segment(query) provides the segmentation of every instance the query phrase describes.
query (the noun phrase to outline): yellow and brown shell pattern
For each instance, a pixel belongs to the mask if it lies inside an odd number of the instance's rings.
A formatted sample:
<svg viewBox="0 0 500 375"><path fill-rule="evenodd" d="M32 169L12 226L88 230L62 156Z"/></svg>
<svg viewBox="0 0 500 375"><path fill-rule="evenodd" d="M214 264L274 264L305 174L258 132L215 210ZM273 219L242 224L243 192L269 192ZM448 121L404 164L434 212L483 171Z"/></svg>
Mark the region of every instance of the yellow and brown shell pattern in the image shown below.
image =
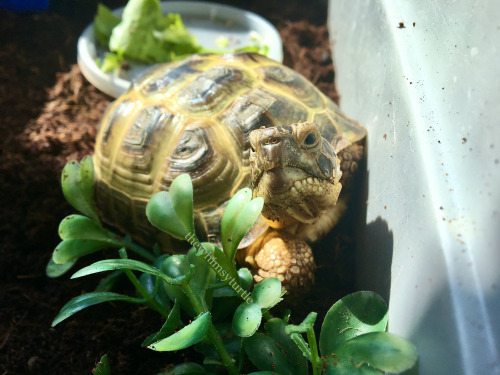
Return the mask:
<svg viewBox="0 0 500 375"><path fill-rule="evenodd" d="M157 66L138 79L127 92L110 105L102 120L97 138L94 159L96 174L96 201L104 220L143 243L159 242L168 247L168 238L153 231L145 215L145 207L152 195L159 191L168 189L173 179L183 173L189 173L193 182L196 227L201 238L217 237L224 206L237 190L251 185L249 159L250 150L249 133L255 129L304 121L314 122L319 126L322 136L330 142L341 137L347 145L361 140L366 133L363 127L343 114L336 105L303 76L275 61L253 52L222 55L196 55L182 61Z"/></svg>

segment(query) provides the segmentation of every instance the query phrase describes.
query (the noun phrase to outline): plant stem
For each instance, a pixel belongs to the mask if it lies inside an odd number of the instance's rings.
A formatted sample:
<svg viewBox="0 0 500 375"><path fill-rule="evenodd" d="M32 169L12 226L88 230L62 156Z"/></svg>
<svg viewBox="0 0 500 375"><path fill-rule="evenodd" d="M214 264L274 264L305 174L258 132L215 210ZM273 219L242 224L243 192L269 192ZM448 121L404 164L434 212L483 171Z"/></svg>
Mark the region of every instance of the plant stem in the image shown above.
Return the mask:
<svg viewBox="0 0 500 375"><path fill-rule="evenodd" d="M152 305L152 307L156 310L162 315L167 318L169 313L163 306L158 303L154 297L150 295L146 289L141 285L137 278L130 269L124 269L125 273L131 282L134 286L144 298L148 302ZM124 250L120 250L119 252L121 259L128 259L126 252Z"/></svg>
<svg viewBox="0 0 500 375"><path fill-rule="evenodd" d="M318 369L321 365L321 361L319 357L316 339L315 336L314 330L311 326L306 332L310 350L311 352L313 375L317 375L318 373Z"/></svg>
<svg viewBox="0 0 500 375"><path fill-rule="evenodd" d="M227 369L230 374L235 375L239 374L239 370L233 362L229 354L223 344L217 331L211 321L207 334L208 338L219 354L223 362ZM207 312L208 310L205 305L196 295L189 284L186 283L181 285L187 296L189 300L193 306L197 314L201 314Z"/></svg>
<svg viewBox="0 0 500 375"><path fill-rule="evenodd" d="M156 301L156 299L151 296L147 291L140 283L134 274L129 269L125 269L125 272L127 276L134 286L144 298L147 302L151 304L153 308L159 312L159 313L165 317L168 317L169 313L165 308Z"/></svg>

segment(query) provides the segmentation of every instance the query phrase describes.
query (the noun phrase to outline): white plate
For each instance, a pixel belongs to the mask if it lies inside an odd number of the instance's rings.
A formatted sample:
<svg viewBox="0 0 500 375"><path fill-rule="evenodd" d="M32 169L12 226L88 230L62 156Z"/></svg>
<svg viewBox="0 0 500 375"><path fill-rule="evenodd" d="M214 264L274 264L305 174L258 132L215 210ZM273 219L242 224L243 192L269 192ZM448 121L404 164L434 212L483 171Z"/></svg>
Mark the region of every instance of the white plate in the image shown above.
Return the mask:
<svg viewBox="0 0 500 375"><path fill-rule="evenodd" d="M187 1L169 1L160 3L163 13L179 13L187 29L196 37L199 44L207 48L221 49L214 43L218 37L224 36L230 41L227 50L253 44L251 38L256 35L260 38L263 44L269 47L268 57L280 62L283 60L282 41L276 28L269 22L256 14L230 6L205 2ZM96 64L96 58L102 58L109 49L98 44L94 32L94 27L93 23L87 27L78 40L78 63L83 74L91 83L106 94L117 97L127 90L132 80L151 65L145 64L133 63L130 70L108 73L102 72ZM124 8L120 8L113 11L114 14L121 17Z"/></svg>

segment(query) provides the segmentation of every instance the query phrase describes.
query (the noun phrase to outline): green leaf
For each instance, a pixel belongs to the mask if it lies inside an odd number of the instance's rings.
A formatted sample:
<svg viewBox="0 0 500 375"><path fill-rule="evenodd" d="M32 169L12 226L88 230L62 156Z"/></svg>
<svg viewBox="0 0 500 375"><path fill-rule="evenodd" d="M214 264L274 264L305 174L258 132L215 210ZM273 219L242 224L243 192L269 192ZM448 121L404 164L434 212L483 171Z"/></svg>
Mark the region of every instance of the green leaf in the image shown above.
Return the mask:
<svg viewBox="0 0 500 375"><path fill-rule="evenodd" d="M209 266L205 259L201 257L196 256L197 250L193 248L188 252L188 259L190 264L194 265L195 269L193 276L190 281L190 285L195 293L202 298L205 298L206 304L210 307L212 303L213 292L207 290L208 286L216 281L216 274L214 270Z"/></svg>
<svg viewBox="0 0 500 375"><path fill-rule="evenodd" d="M146 347L156 342L164 339L171 335L177 327L179 327L181 322L180 317L180 313L179 304L175 303L169 315L161 329L157 332L147 337L141 345L144 347Z"/></svg>
<svg viewBox="0 0 500 375"><path fill-rule="evenodd" d="M253 335L257 330L260 325L262 317L262 313L261 308L257 303L250 303L244 302L237 308L234 314L232 326L234 331L238 336L243 337L249 337Z"/></svg>
<svg viewBox="0 0 500 375"><path fill-rule="evenodd" d="M312 357L310 349L308 345L305 341L301 334L297 333L291 333L290 337L296 344L299 349L306 358L311 362L312 362Z"/></svg>
<svg viewBox="0 0 500 375"><path fill-rule="evenodd" d="M328 375L379 375L382 373L375 368L370 367L366 364L361 363L356 365L347 359L329 356L326 360L325 374Z"/></svg>
<svg viewBox="0 0 500 375"><path fill-rule="evenodd" d="M51 278L56 278L64 274L71 269L76 262L76 259L62 264L56 264L52 258L51 259L50 258L46 267L46 275Z"/></svg>
<svg viewBox="0 0 500 375"><path fill-rule="evenodd" d="M263 308L268 308L274 305L281 295L281 281L277 278L266 278L259 282L254 288L252 292L252 298Z"/></svg>
<svg viewBox="0 0 500 375"><path fill-rule="evenodd" d="M316 312L312 312L308 314L308 315L300 325L291 325L291 324L286 326L285 331L287 334L298 333L306 333L309 329L313 329L314 328L314 324L317 317L317 313Z"/></svg>
<svg viewBox="0 0 500 375"><path fill-rule="evenodd" d="M143 303L144 300L110 292L92 292L85 294L81 295L74 298L64 305L52 323L52 327L58 324L62 321L73 315L77 312L82 310L86 308L103 302L110 301L124 301L134 303Z"/></svg>
<svg viewBox="0 0 500 375"><path fill-rule="evenodd" d="M245 340L244 345L245 350L251 362L260 370L275 373L280 373L286 375L290 375L297 374L295 364L290 362L285 356L282 350L274 339L261 333L257 333ZM307 371L300 374L302 375L307 373ZM304 359L300 354L300 358Z"/></svg>
<svg viewBox="0 0 500 375"><path fill-rule="evenodd" d="M185 240L189 233L185 229L179 220L174 209L170 194L165 191L163 191L156 194L151 198L146 207L146 215L151 223L152 225L176 238Z"/></svg>
<svg viewBox="0 0 500 375"><path fill-rule="evenodd" d="M242 338L236 335L232 328L231 323L224 322L215 324L215 328L217 332L219 337L227 351L231 355L235 355L240 351ZM221 358L215 347L211 344L209 340L205 339L199 343L195 346L195 350L199 353L203 355L205 359L210 358ZM212 321L214 319L212 313Z"/></svg>
<svg viewBox="0 0 500 375"><path fill-rule="evenodd" d="M76 209L85 215L97 222L99 222L99 218L94 203L93 187L94 179L94 173L92 160L90 156L88 156L82 159L81 164L75 161L71 161L66 164L61 175L61 184L63 193L67 201Z"/></svg>
<svg viewBox="0 0 500 375"><path fill-rule="evenodd" d="M280 349L293 370L293 373L298 375L307 374L308 364L306 358L302 354L303 354L301 350L294 341L285 331L285 323L280 318L272 318L265 323L265 328L276 343L276 347Z"/></svg>
<svg viewBox="0 0 500 375"><path fill-rule="evenodd" d="M160 277L168 283L174 284L176 285L181 283L191 276L192 272L188 273L188 274L174 279L166 275L156 268L145 263L130 259L109 259L107 260L103 260L96 262L89 266L83 268L75 273L71 278L77 278L105 271L112 271L120 269L129 269L148 273Z"/></svg>
<svg viewBox="0 0 500 375"><path fill-rule="evenodd" d="M87 217L80 215L69 215L60 222L59 229L59 236L64 240L90 240L99 241L110 246L121 247L121 239L101 226L97 223Z"/></svg>
<svg viewBox="0 0 500 375"><path fill-rule="evenodd" d="M159 0L129 0L124 10L120 24L113 29L109 44L110 50L119 54L133 59L150 63L170 61L181 55L197 53L200 49L195 38L191 36L183 24L181 18L178 14L169 14L163 17Z"/></svg>
<svg viewBox="0 0 500 375"><path fill-rule="evenodd" d="M146 290L149 295L153 296L156 301L161 306L168 312L171 308L170 303L170 299L164 288L160 287L162 283L163 285L163 281L157 277L147 273L142 273L138 280L142 287ZM148 301L145 304L153 308ZM123 270L115 271L116 272L120 272Z"/></svg>
<svg viewBox="0 0 500 375"><path fill-rule="evenodd" d="M190 265L187 256L182 254L174 255L169 257L165 260L161 266L161 271L165 273L165 274L173 279L177 278L184 277L189 274L190 270Z"/></svg>
<svg viewBox="0 0 500 375"><path fill-rule="evenodd" d="M104 54L104 58L103 60L99 59L98 58L96 62L100 69L105 73L107 73L112 72L121 67L123 60L117 55L109 52Z"/></svg>
<svg viewBox="0 0 500 375"><path fill-rule="evenodd" d="M156 374L159 375L188 375L207 374L208 372L201 366L195 363L193 363L187 362L189 363L185 363L177 365L172 369Z"/></svg>
<svg viewBox="0 0 500 375"><path fill-rule="evenodd" d="M223 243L223 248L229 260L230 259L231 247L231 237L233 232L234 226L241 211L252 198L252 193L251 189L247 188L243 188L238 191L231 199L228 204L225 210L221 223L221 235Z"/></svg>
<svg viewBox="0 0 500 375"><path fill-rule="evenodd" d="M70 262L75 262L79 257L95 252L110 245L102 241L90 240L73 239L63 240L63 241L59 243L53 253L52 258L55 263L61 265Z"/></svg>
<svg viewBox="0 0 500 375"><path fill-rule="evenodd" d="M194 321L177 332L166 338L149 345L148 348L157 351L172 351L184 349L193 345L201 341L205 336L211 323L210 317L210 313L206 312L195 319Z"/></svg>
<svg viewBox="0 0 500 375"><path fill-rule="evenodd" d="M244 290L249 291L253 281L253 276L247 268L241 268L237 270L240 285ZM213 294L214 298L229 297L238 297L235 291L225 283L222 283L227 286L215 289Z"/></svg>
<svg viewBox="0 0 500 375"><path fill-rule="evenodd" d="M372 332L354 338L348 341L339 347L336 354L342 358L347 358L355 364L365 363L382 371L394 373L399 373L408 370L414 366L417 360L417 351L415 346L410 342L402 338L386 332Z"/></svg>
<svg viewBox="0 0 500 375"><path fill-rule="evenodd" d="M322 356L326 357L335 352L339 346L343 344L348 340L365 333L385 331L387 324L387 317L388 309L384 299L375 293L366 291L360 291L344 297L333 305L327 313L322 326L319 343Z"/></svg>
<svg viewBox="0 0 500 375"><path fill-rule="evenodd" d="M191 179L189 174L182 174L175 178L172 182L169 190L174 210L184 229L189 234L194 234L195 232L194 226L193 205L193 188Z"/></svg>
<svg viewBox="0 0 500 375"><path fill-rule="evenodd" d="M230 246L230 255L229 257L230 261L234 261L234 259L238 246L241 241L251 228L254 224L261 213L263 207L264 201L262 197L259 197L254 199L247 203L238 216L232 232Z"/></svg>
<svg viewBox="0 0 500 375"><path fill-rule="evenodd" d="M247 375L281 375L281 373L273 371L257 371L259 372L254 372Z"/></svg>
<svg viewBox="0 0 500 375"><path fill-rule="evenodd" d="M179 304L181 308L185 311L192 317L196 316L196 312L190 302L183 290L178 284L171 284L162 282L161 286L171 300ZM172 256L166 256L163 261L155 263L163 270L163 264ZM170 263L167 263L166 267L171 270L166 270L169 272L174 270L171 269L174 265ZM192 269L194 268L190 267L190 275L193 275Z"/></svg>
<svg viewBox="0 0 500 375"><path fill-rule="evenodd" d="M110 368L108 358L106 354L101 357L101 358L99 362L94 369L92 373L94 375L110 375Z"/></svg>
<svg viewBox="0 0 500 375"><path fill-rule="evenodd" d="M98 5L97 13L94 19L94 31L97 39L99 43L103 46L108 46L109 41L113 28L120 23L120 18L114 15L108 7L100 3Z"/></svg>
<svg viewBox="0 0 500 375"><path fill-rule="evenodd" d="M251 287L253 282L253 277L250 271L246 268L242 268L238 269L238 275L242 288L248 291Z"/></svg>
<svg viewBox="0 0 500 375"><path fill-rule="evenodd" d="M230 261L222 250L216 246L213 247L214 250L213 253L216 263L212 263L215 270L221 279L221 280L231 284L232 280L239 283L239 279L235 264L235 263Z"/></svg>

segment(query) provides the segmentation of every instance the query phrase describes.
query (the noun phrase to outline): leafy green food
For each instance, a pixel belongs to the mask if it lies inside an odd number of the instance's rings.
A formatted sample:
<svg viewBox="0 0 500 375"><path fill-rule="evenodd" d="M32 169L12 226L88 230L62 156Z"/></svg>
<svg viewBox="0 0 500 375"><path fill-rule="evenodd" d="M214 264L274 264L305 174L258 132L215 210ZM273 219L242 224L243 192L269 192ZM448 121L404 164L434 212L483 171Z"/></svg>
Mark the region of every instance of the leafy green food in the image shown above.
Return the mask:
<svg viewBox="0 0 500 375"><path fill-rule="evenodd" d="M120 18L114 15L109 8L102 4L98 4L98 8L97 13L94 19L94 30L96 37L98 41L101 45L108 45L111 34L114 27L120 23Z"/></svg>
<svg viewBox="0 0 500 375"><path fill-rule="evenodd" d="M109 40L109 49L120 57L151 63L165 62L174 60L178 57L198 52L201 48L185 27L179 14L169 14L164 16L161 11L160 2L156 0L130 0L124 10L120 23L113 28Z"/></svg>
<svg viewBox="0 0 500 375"><path fill-rule="evenodd" d="M268 51L268 46L262 44L260 37L251 37L251 45L233 49L228 49L229 41L227 37L221 36L214 41L222 50L216 50L202 47L185 26L180 15L176 13L171 13L163 15L159 0L129 0L125 8L121 19L113 14L109 8L104 5L99 4L94 24L94 32L99 43L104 46L109 47L110 53L106 53L104 59L98 59L98 66L105 72L110 72L119 69L125 59L129 59L152 64L180 60L196 53L223 53L244 51L249 52L255 52L267 55Z"/></svg>

